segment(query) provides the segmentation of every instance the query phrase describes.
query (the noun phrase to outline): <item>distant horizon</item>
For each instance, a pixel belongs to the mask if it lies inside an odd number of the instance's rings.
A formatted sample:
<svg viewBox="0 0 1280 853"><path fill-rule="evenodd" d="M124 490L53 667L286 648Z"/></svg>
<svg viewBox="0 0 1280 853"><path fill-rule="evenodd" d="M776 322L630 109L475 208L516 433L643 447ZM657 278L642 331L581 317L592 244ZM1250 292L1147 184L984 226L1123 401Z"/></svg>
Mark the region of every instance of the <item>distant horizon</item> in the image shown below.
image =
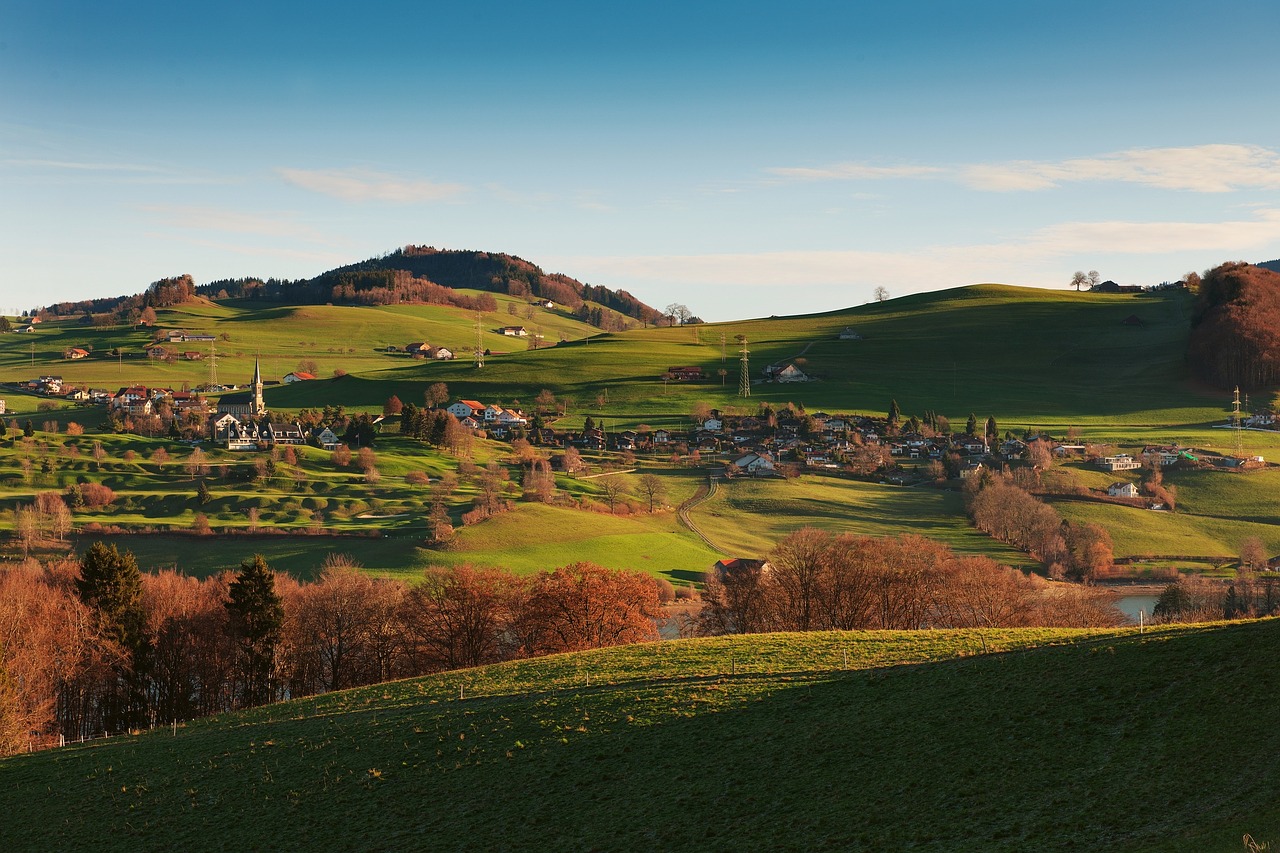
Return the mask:
<svg viewBox="0 0 1280 853"><path fill-rule="evenodd" d="M249 276L299 279L410 243L508 253L591 284L626 289L656 308L680 301L705 319L833 310L867 302L879 286L894 296L985 282L1063 289L1078 268L1121 283L1154 284L1240 258L1280 258L1280 119L1269 109L1280 71L1265 51L1240 49L1240 34L1280 30L1280 6L1239 1L1216 5L1084 1L1069 8L995 2L969 7L937 1L903 7L859 3L663 2L605 9L577 0L530 5L501 0L465 5L384 0L365 5L234 2L192 9L146 1L118 8L49 0L17 0L0 8L0 188L0 305L21 306L137 293L153 280L188 273L200 282Z"/></svg>

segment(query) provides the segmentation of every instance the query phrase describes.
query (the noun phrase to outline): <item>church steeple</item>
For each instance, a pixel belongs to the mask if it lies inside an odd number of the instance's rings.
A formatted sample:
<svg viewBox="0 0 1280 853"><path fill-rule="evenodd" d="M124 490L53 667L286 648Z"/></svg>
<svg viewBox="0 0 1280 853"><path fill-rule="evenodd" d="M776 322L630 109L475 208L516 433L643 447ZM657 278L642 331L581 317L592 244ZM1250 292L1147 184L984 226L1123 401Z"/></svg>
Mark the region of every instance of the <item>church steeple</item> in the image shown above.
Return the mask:
<svg viewBox="0 0 1280 853"><path fill-rule="evenodd" d="M251 413L254 415L260 415L266 411L263 396L263 385L261 376L259 359L255 357L255 368L252 383L252 392Z"/></svg>

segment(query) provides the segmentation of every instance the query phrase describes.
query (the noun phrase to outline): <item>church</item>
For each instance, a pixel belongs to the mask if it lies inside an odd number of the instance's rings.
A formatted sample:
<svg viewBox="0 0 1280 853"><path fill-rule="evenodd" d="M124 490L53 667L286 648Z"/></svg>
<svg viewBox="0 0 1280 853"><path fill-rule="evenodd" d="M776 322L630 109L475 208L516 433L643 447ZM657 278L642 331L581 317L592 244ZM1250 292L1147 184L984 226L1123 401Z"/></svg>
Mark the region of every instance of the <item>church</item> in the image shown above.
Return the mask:
<svg viewBox="0 0 1280 853"><path fill-rule="evenodd" d="M255 368L250 392L229 394L224 395L218 400L217 411L217 416L230 415L238 419L253 419L259 417L267 412L263 399L263 384L260 371L259 361L255 358Z"/></svg>

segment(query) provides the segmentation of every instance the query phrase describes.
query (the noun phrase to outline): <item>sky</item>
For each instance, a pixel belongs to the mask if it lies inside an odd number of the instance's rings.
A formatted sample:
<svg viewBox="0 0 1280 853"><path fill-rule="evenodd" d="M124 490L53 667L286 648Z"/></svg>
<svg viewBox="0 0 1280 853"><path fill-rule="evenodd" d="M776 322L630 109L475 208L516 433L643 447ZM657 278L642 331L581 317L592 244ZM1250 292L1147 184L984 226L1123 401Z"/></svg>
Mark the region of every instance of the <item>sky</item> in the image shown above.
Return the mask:
<svg viewBox="0 0 1280 853"><path fill-rule="evenodd" d="M877 286L896 296L988 281L1064 289L1077 269L1125 284L1155 284L1227 261L1280 259L1280 68L1266 40L1280 31L1280 5L1273 2L788 2L473 2L123 3L0 0L0 311L139 291L158 278L189 273L200 283L230 277L304 278L410 244L510 253L590 283L623 288L657 308L678 301L708 321L831 310L868 302Z"/></svg>

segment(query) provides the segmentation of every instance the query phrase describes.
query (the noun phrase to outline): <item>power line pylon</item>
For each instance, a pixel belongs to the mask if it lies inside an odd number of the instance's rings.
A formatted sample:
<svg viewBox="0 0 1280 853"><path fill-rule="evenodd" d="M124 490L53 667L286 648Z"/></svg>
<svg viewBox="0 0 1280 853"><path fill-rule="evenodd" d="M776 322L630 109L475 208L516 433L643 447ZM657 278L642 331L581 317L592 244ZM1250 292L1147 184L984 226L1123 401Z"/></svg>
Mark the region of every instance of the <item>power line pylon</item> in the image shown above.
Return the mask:
<svg viewBox="0 0 1280 853"><path fill-rule="evenodd" d="M476 336L474 366L477 370L484 367L484 350L482 340L482 314L477 310L476 321Z"/></svg>
<svg viewBox="0 0 1280 853"><path fill-rule="evenodd" d="M741 345L740 354L740 371L739 396L744 397L751 397L751 392L750 388L749 355L748 342L745 335L739 335L735 337Z"/></svg>

